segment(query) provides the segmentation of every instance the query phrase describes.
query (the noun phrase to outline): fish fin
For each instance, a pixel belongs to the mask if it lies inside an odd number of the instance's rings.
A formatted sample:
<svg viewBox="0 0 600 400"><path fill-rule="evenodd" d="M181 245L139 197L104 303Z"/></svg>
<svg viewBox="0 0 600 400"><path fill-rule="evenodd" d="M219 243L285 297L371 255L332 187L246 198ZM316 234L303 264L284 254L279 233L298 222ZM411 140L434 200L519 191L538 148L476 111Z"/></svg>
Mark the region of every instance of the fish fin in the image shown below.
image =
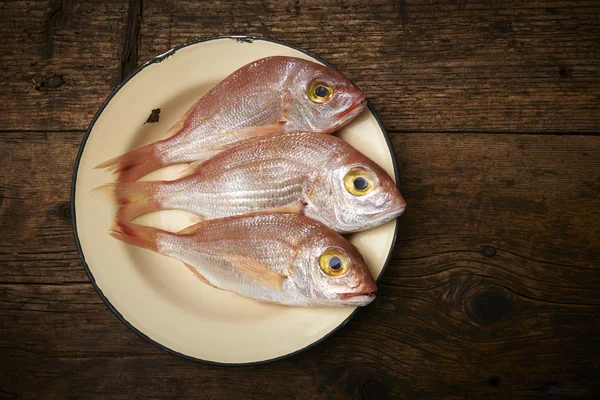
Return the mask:
<svg viewBox="0 0 600 400"><path fill-rule="evenodd" d="M96 195L103 196L108 198L116 203L127 203L144 201L154 196L157 184L162 184L166 182L144 181L138 182L116 182L104 184L95 187L90 191Z"/></svg>
<svg viewBox="0 0 600 400"><path fill-rule="evenodd" d="M260 211L267 213L290 213L304 215L304 210L307 204L301 201L298 202L284 206L280 207L266 209Z"/></svg>
<svg viewBox="0 0 600 400"><path fill-rule="evenodd" d="M151 143L110 159L96 166L95 169L105 169L115 174L119 174L119 180L129 182L134 181L163 166L163 162L158 157L155 151L156 143Z"/></svg>
<svg viewBox="0 0 600 400"><path fill-rule="evenodd" d="M126 222L130 222L137 217L147 213L161 209L161 205L154 197L157 182L151 182L142 181L138 182L128 182L110 183L98 186L92 189L92 193L109 198L114 204L121 204L117 214L119 220Z"/></svg>
<svg viewBox="0 0 600 400"><path fill-rule="evenodd" d="M199 280L208 285L215 288L220 289L210 283L204 276L200 274L196 268L191 265L187 263L183 262L184 265L193 273L194 273Z"/></svg>
<svg viewBox="0 0 600 400"><path fill-rule="evenodd" d="M116 183L108 183L101 185L97 186L91 189L91 193L108 199L115 203L119 202L116 195L115 187L116 189Z"/></svg>
<svg viewBox="0 0 600 400"><path fill-rule="evenodd" d="M203 159L202 160L196 161L189 164L181 171L179 173L177 176L177 180L184 177L195 173L199 167L201 165L207 160Z"/></svg>
<svg viewBox="0 0 600 400"><path fill-rule="evenodd" d="M283 283L285 278L261 263L248 257L240 255L231 255L224 257L234 265L234 267L247 277L258 284L268 289L278 291L283 291Z"/></svg>
<svg viewBox="0 0 600 400"><path fill-rule="evenodd" d="M177 232L177 235L186 235L195 233L200 227L203 223L205 219L203 216L196 215L200 220L200 222L196 223L185 228Z"/></svg>
<svg viewBox="0 0 600 400"><path fill-rule="evenodd" d="M288 88L282 98L282 109L281 116L279 122L279 123L284 124L287 120L287 116L289 108L291 105L293 100L293 96Z"/></svg>
<svg viewBox="0 0 600 400"><path fill-rule="evenodd" d="M285 121L281 120L274 124L242 128L226 132L219 134L229 142L229 143L214 148L214 151L221 152L237 146L238 145L246 141L266 136L281 134L285 132L284 129Z"/></svg>
<svg viewBox="0 0 600 400"><path fill-rule="evenodd" d="M123 204L137 202L144 202L153 199L157 191L157 186L165 183L163 182L141 181L139 182L120 182L115 185L115 195L119 203Z"/></svg>
<svg viewBox="0 0 600 400"><path fill-rule="evenodd" d="M180 132L186 127L186 123L188 119L197 107L200 102L203 99L201 98L191 106L173 125L167 130L166 135L167 137L171 137Z"/></svg>
<svg viewBox="0 0 600 400"><path fill-rule="evenodd" d="M132 221L136 218L142 215L155 211L159 210L161 208L156 202L150 201L143 202L124 204L120 207L117 213L117 217L119 220L127 223Z"/></svg>
<svg viewBox="0 0 600 400"><path fill-rule="evenodd" d="M158 229L146 226L117 222L110 229L109 234L113 237L126 243L154 251L154 252L158 252L157 242L157 238L160 231Z"/></svg>
<svg viewBox="0 0 600 400"><path fill-rule="evenodd" d="M129 222L139 216L149 212L155 211L160 209L161 205L155 196L158 186L165 183L161 182L139 181L141 182L119 182L114 186L115 200L122 205L117 214L119 220Z"/></svg>

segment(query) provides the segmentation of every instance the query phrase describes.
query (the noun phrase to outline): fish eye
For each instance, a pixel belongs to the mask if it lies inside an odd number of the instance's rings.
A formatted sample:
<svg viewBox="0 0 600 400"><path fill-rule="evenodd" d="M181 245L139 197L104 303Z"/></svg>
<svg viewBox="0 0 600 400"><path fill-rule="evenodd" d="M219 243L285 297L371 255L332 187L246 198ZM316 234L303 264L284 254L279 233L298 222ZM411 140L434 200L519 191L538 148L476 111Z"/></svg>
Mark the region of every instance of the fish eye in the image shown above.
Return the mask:
<svg viewBox="0 0 600 400"><path fill-rule="evenodd" d="M340 258L336 256L334 256L330 258L328 262L328 267L335 271L336 271L340 270L343 266L343 264Z"/></svg>
<svg viewBox="0 0 600 400"><path fill-rule="evenodd" d="M319 97L325 97L329 95L329 90L327 87L320 85L315 89L315 95Z"/></svg>
<svg viewBox="0 0 600 400"><path fill-rule="evenodd" d="M371 192L376 186L376 182L371 172L361 168L354 168L349 171L344 178L344 183L347 191L351 194L355 196L363 196Z"/></svg>
<svg viewBox="0 0 600 400"><path fill-rule="evenodd" d="M349 265L348 258L338 249L333 248L329 248L321 255L319 261L322 271L331 276L339 276L345 274L348 270Z"/></svg>
<svg viewBox="0 0 600 400"><path fill-rule="evenodd" d="M356 177L353 182L354 188L359 191L363 191L366 190L369 184L367 180L365 178L358 176L360 177Z"/></svg>
<svg viewBox="0 0 600 400"><path fill-rule="evenodd" d="M329 84L325 82L319 81L313 81L307 89L307 93L310 100L315 103L323 104L329 102L333 96L334 92L333 87Z"/></svg>

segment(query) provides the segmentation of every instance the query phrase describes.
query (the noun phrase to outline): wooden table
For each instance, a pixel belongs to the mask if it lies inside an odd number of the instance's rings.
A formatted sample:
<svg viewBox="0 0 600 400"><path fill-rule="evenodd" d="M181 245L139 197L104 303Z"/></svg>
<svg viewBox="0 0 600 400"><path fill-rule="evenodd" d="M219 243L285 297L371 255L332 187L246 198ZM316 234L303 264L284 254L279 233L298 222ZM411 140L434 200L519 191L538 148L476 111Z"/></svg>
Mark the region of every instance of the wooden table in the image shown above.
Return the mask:
<svg viewBox="0 0 600 400"><path fill-rule="evenodd" d="M185 0L9 1L0 2L0 68L3 80L0 95L0 399L88 398L325 399L593 397L600 395L600 4L596 1L522 1L324 0L217 2ZM192 363L163 352L131 332L108 310L89 282L75 249L70 220L70 184L73 165L83 133L108 93L144 61L186 41L222 34L252 34L280 39L320 55L344 72L366 92L391 135L400 171L400 186L409 206L401 220L398 241L375 302L359 312L349 324L325 342L297 356L264 366L227 368Z"/></svg>

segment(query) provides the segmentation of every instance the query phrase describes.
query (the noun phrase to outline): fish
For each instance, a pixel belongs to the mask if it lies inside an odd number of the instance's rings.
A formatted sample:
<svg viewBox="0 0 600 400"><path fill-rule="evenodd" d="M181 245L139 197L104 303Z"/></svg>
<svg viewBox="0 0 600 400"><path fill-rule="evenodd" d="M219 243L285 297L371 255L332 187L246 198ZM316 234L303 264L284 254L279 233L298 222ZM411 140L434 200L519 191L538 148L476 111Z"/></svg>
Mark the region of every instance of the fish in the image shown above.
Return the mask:
<svg viewBox="0 0 600 400"><path fill-rule="evenodd" d="M153 181L119 182L102 186L97 189L106 192L121 206L118 212L121 219L131 221L142 214L163 209L178 209L196 214L203 219L212 219L263 211L300 213L321 222L337 232L348 233L369 229L389 221L403 213L406 208L406 203L393 180L381 167L343 140L335 136L310 133L278 134L246 142L231 148L206 161L190 165L191 173L178 179L170 181Z"/></svg>
<svg viewBox="0 0 600 400"><path fill-rule="evenodd" d="M177 233L117 220L109 234L120 241L180 260L203 282L214 287L260 301L292 306L365 306L374 300L377 286L362 255L349 241L319 222L298 214L280 213L257 213L212 220L202 221Z"/></svg>
<svg viewBox="0 0 600 400"><path fill-rule="evenodd" d="M366 98L363 92L342 74L328 67L306 60L294 57L274 56L260 59L241 67L218 84L191 107L170 130L171 137L138 148L100 164L95 168L104 168L119 175L122 181L134 181L157 169L172 164L185 163L208 159L234 143L254 138L280 133L311 132L327 134L339 129L358 115L366 106Z"/></svg>

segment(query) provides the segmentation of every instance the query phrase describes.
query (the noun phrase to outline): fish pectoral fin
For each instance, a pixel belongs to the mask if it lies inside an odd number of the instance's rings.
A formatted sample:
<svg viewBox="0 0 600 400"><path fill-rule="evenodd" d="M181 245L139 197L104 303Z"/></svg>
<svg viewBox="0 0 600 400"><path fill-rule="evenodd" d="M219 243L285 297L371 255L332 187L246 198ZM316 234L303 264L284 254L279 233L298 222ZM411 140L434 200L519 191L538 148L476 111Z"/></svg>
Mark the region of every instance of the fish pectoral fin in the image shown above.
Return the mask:
<svg viewBox="0 0 600 400"><path fill-rule="evenodd" d="M287 120L288 110L292 103L293 97L291 93L288 88L282 98L281 106L282 106L281 116L278 122L281 124L285 123Z"/></svg>
<svg viewBox="0 0 600 400"><path fill-rule="evenodd" d="M301 201L298 201L298 202L284 206L280 207L266 209L261 211L261 212L272 213L290 213L304 215L304 210L307 204Z"/></svg>
<svg viewBox="0 0 600 400"><path fill-rule="evenodd" d="M276 123L262 126L255 126L237 129L219 134L221 136L226 139L228 143L214 148L215 151L220 152L227 150L236 146L243 142L257 138L285 133L284 129L285 121L281 120Z"/></svg>
<svg viewBox="0 0 600 400"><path fill-rule="evenodd" d="M231 255L225 258L234 265L234 267L241 273L249 279L253 281L267 289L281 292L283 289L283 285L285 278L263 264L248 257L240 255Z"/></svg>
<svg viewBox="0 0 600 400"><path fill-rule="evenodd" d="M191 265L187 263L183 262L184 265L201 281L206 284L210 286L221 290L221 289L213 285L202 275L198 272L196 268Z"/></svg>

